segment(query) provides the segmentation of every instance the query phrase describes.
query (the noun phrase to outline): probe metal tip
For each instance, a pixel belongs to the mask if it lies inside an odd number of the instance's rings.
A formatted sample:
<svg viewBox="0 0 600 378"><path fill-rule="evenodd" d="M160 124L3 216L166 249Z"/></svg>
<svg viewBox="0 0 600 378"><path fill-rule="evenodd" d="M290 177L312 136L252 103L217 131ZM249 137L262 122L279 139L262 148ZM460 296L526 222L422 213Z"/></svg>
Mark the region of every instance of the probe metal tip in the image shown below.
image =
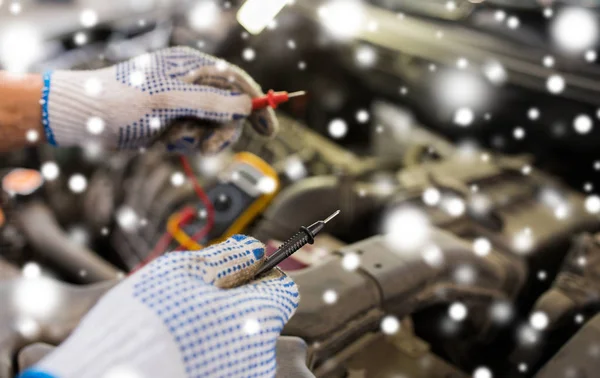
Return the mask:
<svg viewBox="0 0 600 378"><path fill-rule="evenodd" d="M306 91L298 91L296 92L288 93L288 98L290 98L302 96L306 94Z"/></svg>
<svg viewBox="0 0 600 378"><path fill-rule="evenodd" d="M337 216L340 212L340 210L338 210L332 214L323 221L325 223L327 223L332 219Z"/></svg>

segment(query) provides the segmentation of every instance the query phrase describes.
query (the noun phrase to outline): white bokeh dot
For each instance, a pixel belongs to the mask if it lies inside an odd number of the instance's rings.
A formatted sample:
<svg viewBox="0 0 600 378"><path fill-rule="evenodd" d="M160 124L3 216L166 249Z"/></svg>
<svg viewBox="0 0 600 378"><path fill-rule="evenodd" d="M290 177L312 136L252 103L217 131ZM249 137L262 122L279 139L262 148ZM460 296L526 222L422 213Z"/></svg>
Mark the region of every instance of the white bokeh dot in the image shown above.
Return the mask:
<svg viewBox="0 0 600 378"><path fill-rule="evenodd" d="M596 61L597 57L597 52L594 50L590 50L586 51L584 56L586 61L591 63L592 62Z"/></svg>
<svg viewBox="0 0 600 378"><path fill-rule="evenodd" d="M475 369L475 370L473 373L473 378L493 378L493 375L490 369L482 366Z"/></svg>
<svg viewBox="0 0 600 378"><path fill-rule="evenodd" d="M242 52L242 56L245 61L252 61L254 60L256 56L256 51L251 48L245 48Z"/></svg>
<svg viewBox="0 0 600 378"><path fill-rule="evenodd" d="M9 8L9 12L10 10L11 14L15 15L19 14L22 10L22 7L19 1L14 1L10 4Z"/></svg>
<svg viewBox="0 0 600 378"><path fill-rule="evenodd" d="M546 280L547 276L547 273L543 270L539 270L537 274L537 278L541 281L542 281Z"/></svg>
<svg viewBox="0 0 600 378"><path fill-rule="evenodd" d="M98 16L96 12L92 9L84 9L80 14L80 22L83 26L87 28L92 27L96 25L98 21Z"/></svg>
<svg viewBox="0 0 600 378"><path fill-rule="evenodd" d="M328 131L331 137L338 139L344 137L347 133L348 129L347 125L345 121L341 119L334 119L329 123L328 127Z"/></svg>
<svg viewBox="0 0 600 378"><path fill-rule="evenodd" d="M187 20L191 28L195 31L207 31L213 27L219 22L221 11L220 6L213 0L208 1L200 1L193 3L193 6L187 11ZM151 1L149 4L153 4Z"/></svg>
<svg viewBox="0 0 600 378"><path fill-rule="evenodd" d="M390 335L396 334L399 331L400 327L400 323L398 319L394 316L388 315L383 318L381 322L381 329L383 333Z"/></svg>
<svg viewBox="0 0 600 378"><path fill-rule="evenodd" d="M149 125L151 129L155 130L160 128L161 126L161 122L160 118L156 117L152 117L149 122Z"/></svg>
<svg viewBox="0 0 600 378"><path fill-rule="evenodd" d="M263 176L265 177L260 178L257 184L257 187L260 192L265 194L269 194L273 193L277 190L278 186L278 185L277 181L273 178L268 176Z"/></svg>
<svg viewBox="0 0 600 378"><path fill-rule="evenodd" d="M566 219L568 217L569 213L569 208L565 204L561 204L554 209L554 214L557 219L562 220Z"/></svg>
<svg viewBox="0 0 600 378"><path fill-rule="evenodd" d="M589 133L592 129L593 127L593 123L592 118L586 115L582 114L583 115L579 115L574 119L573 124L573 126L576 132L580 134L585 134Z"/></svg>
<svg viewBox="0 0 600 378"><path fill-rule="evenodd" d="M103 119L98 117L90 117L86 123L87 129L91 134L98 135L102 133L104 131L105 127L105 123Z"/></svg>
<svg viewBox="0 0 600 378"><path fill-rule="evenodd" d="M94 97L99 95L102 91L103 87L102 82L99 78L95 77L92 77L87 79L84 83L84 87L85 93L89 96Z"/></svg>
<svg viewBox="0 0 600 378"><path fill-rule="evenodd" d="M476 239L475 239L473 243L473 249L476 255L481 256L485 256L489 254L492 248L491 242L486 238L481 237Z"/></svg>
<svg viewBox="0 0 600 378"><path fill-rule="evenodd" d="M243 328L244 332L248 335L255 335L259 333L261 328L261 326L258 320L253 318L249 319L247 319L244 323Z"/></svg>
<svg viewBox="0 0 600 378"><path fill-rule="evenodd" d="M547 327L549 323L549 319L546 313L545 313L541 311L537 311L532 314L531 315L529 321L533 329L538 330L538 331L543 330Z"/></svg>
<svg viewBox="0 0 600 378"><path fill-rule="evenodd" d="M469 65L469 63L467 59L465 58L459 58L457 61L457 67L460 69L466 69Z"/></svg>
<svg viewBox="0 0 600 378"><path fill-rule="evenodd" d="M30 318L23 318L18 320L16 324L16 328L20 335L27 339L33 339L39 336L41 332L41 328L39 324L34 319Z"/></svg>
<svg viewBox="0 0 600 378"><path fill-rule="evenodd" d="M539 109L535 108L530 108L528 111L528 118L531 120L535 120L539 119L540 115L540 113Z"/></svg>
<svg viewBox="0 0 600 378"><path fill-rule="evenodd" d="M85 33L81 32L77 32L74 36L73 39L74 43L79 46L83 45L87 43L87 36Z"/></svg>
<svg viewBox="0 0 600 378"><path fill-rule="evenodd" d="M554 66L555 62L555 60L553 56L547 55L546 57L545 55L542 61L542 62L545 67L550 68Z"/></svg>
<svg viewBox="0 0 600 378"><path fill-rule="evenodd" d="M515 16L512 16L507 19L507 26L511 29L516 29L520 26L520 22L519 18Z"/></svg>
<svg viewBox="0 0 600 378"><path fill-rule="evenodd" d="M600 197L596 195L591 195L586 198L585 203L585 208L589 213L594 214L598 214L600 211Z"/></svg>
<svg viewBox="0 0 600 378"><path fill-rule="evenodd" d="M355 59L359 66L364 67L371 67L376 63L377 59L377 55L376 51L373 47L364 45L357 48L355 52Z"/></svg>
<svg viewBox="0 0 600 378"><path fill-rule="evenodd" d="M422 195L422 199L425 204L429 206L435 206L439 204L441 198L441 194L440 192L437 188L431 187L426 189L425 189Z"/></svg>
<svg viewBox="0 0 600 378"><path fill-rule="evenodd" d="M22 276L25 278L29 279L38 278L42 275L42 271L40 265L34 262L29 262L25 264L24 265L22 269Z"/></svg>
<svg viewBox="0 0 600 378"><path fill-rule="evenodd" d="M361 109L356 114L356 120L361 123L365 123L368 122L370 117L368 111Z"/></svg>
<svg viewBox="0 0 600 378"><path fill-rule="evenodd" d="M35 130L28 130L26 134L26 138L28 142L33 143L37 142L39 138L39 133Z"/></svg>
<svg viewBox="0 0 600 378"><path fill-rule="evenodd" d="M323 301L327 304L334 304L337 300L338 296L336 292L333 290L326 290L323 294Z"/></svg>
<svg viewBox="0 0 600 378"><path fill-rule="evenodd" d="M87 181L86 177L81 174L74 174L69 178L68 185L69 188L72 192L77 193L81 193L85 191L87 187Z"/></svg>
<svg viewBox="0 0 600 378"><path fill-rule="evenodd" d="M122 206L117 210L116 214L116 218L117 222L122 229L128 232L134 231L138 228L139 224L139 218L136 212L130 207L126 206Z"/></svg>
<svg viewBox="0 0 600 378"><path fill-rule="evenodd" d="M463 215L466 210L466 205L464 201L461 199L456 197L454 198L450 198L445 200L444 202L444 206L448 214L449 214L454 217L458 217Z"/></svg>
<svg viewBox="0 0 600 378"><path fill-rule="evenodd" d="M551 27L551 35L555 43L562 49L569 52L580 52L595 45L598 39L598 22L595 14L593 11L583 8L569 7L571 8L563 8L557 15L552 22Z"/></svg>
<svg viewBox="0 0 600 378"><path fill-rule="evenodd" d="M453 122L458 125L464 127L471 125L471 124L474 120L474 115L473 111L469 108L463 107L464 108L459 108L455 113L453 118Z"/></svg>
<svg viewBox="0 0 600 378"><path fill-rule="evenodd" d="M139 86L143 85L146 79L144 72L140 71L134 71L130 74L129 81L132 86Z"/></svg>
<svg viewBox="0 0 600 378"><path fill-rule="evenodd" d="M422 253L422 257L425 262L432 267L436 268L441 266L444 262L443 251L436 245L430 245L425 248Z"/></svg>
<svg viewBox="0 0 600 378"><path fill-rule="evenodd" d="M42 175L46 180L51 181L52 181L59 177L60 171L59 166L55 163L57 162L50 161L43 163L40 170L41 170Z"/></svg>
<svg viewBox="0 0 600 378"><path fill-rule="evenodd" d="M179 172L174 172L171 176L171 183L173 186L178 187L184 184L185 180L185 177L183 173Z"/></svg>
<svg viewBox="0 0 600 378"><path fill-rule="evenodd" d="M551 75L547 80L546 85L549 92L555 94L561 93L565 88L566 85L563 77L555 74L556 75Z"/></svg>
<svg viewBox="0 0 600 378"><path fill-rule="evenodd" d="M524 138L526 134L525 131L522 127L518 127L513 130L513 135L515 139L520 140Z"/></svg>
<svg viewBox="0 0 600 378"><path fill-rule="evenodd" d="M502 64L496 61L492 61L484 64L482 68L485 75L492 84L498 85L502 84L507 81L508 75L506 70Z"/></svg>
<svg viewBox="0 0 600 378"><path fill-rule="evenodd" d="M494 19L499 22L503 22L506 18L506 13L502 10L496 10L494 14Z"/></svg>
<svg viewBox="0 0 600 378"><path fill-rule="evenodd" d="M456 321L463 321L467 316L468 312L467 308L464 304L459 302L456 302L451 304L448 310L449 317L453 320Z"/></svg>
<svg viewBox="0 0 600 378"><path fill-rule="evenodd" d="M216 62L215 67L219 72L223 72L227 70L229 66L227 62L224 60L221 59Z"/></svg>
<svg viewBox="0 0 600 378"><path fill-rule="evenodd" d="M342 265L345 270L349 271L353 271L357 269L360 265L360 258L358 254L353 252L349 253L345 253L342 259Z"/></svg>

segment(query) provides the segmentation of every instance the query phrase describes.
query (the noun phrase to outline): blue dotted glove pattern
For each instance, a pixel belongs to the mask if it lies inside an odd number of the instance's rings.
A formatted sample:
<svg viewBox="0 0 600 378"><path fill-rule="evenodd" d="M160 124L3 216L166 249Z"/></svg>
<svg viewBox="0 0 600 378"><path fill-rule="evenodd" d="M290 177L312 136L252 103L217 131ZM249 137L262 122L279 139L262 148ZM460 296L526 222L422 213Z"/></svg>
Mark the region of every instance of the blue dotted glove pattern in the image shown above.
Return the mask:
<svg viewBox="0 0 600 378"><path fill-rule="evenodd" d="M140 279L134 286L134 296L161 318L177 345L188 377L273 377L275 373L275 342L284 325L298 306L299 294L294 282L285 275L264 279L231 289L220 289L212 284L228 275L237 274L263 257L264 249L256 239L237 234L224 243L196 252L176 252L162 256L140 272Z"/></svg>
<svg viewBox="0 0 600 378"><path fill-rule="evenodd" d="M220 60L187 47L175 47L144 56L121 63L116 66L116 81L151 95L172 92L198 92L211 93L221 96L239 96L243 93L220 88L232 87L224 84L228 82L224 77L219 80L220 86L206 85L200 85L186 82L182 79L198 68L208 66L216 66ZM120 127L119 132L118 149L125 149L138 148L146 145L155 138L168 126L177 119L185 117L193 117L222 123L245 119L249 114L212 111L201 109L201 103L198 108L187 107L164 109L152 109L151 113L145 115L136 122ZM187 142L183 139L179 145L169 149L172 151L189 151ZM141 75L141 80L136 82L135 75ZM220 146L219 151L227 147L229 143Z"/></svg>

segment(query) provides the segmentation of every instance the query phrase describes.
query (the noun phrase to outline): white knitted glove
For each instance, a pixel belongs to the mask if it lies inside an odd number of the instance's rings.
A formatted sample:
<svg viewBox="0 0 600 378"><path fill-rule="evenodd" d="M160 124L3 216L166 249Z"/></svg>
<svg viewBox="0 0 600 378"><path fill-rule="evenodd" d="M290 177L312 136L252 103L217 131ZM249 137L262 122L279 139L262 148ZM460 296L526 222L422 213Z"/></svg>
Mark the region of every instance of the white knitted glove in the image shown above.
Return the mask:
<svg viewBox="0 0 600 378"><path fill-rule="evenodd" d="M115 149L146 147L165 131L176 119L193 117L206 123L217 123L216 131L207 131L200 137L189 133L174 141L167 143L169 150L189 150L198 149L205 153L214 153L220 151L239 137L243 123L247 118L259 134L270 136L278 130L277 121L273 110L269 108L252 112L251 99L263 95L260 86L241 69L226 62L188 47L174 47L141 56L114 66L94 71L57 71L45 73L42 101L42 118L47 140L50 144L62 146L96 144L104 148Z"/></svg>
<svg viewBox="0 0 600 378"><path fill-rule="evenodd" d="M125 376L131 378L228 377L273 377L276 369L275 350L276 340L285 324L295 311L299 300L298 290L293 281L277 269L263 279L247 282L257 271L264 259L264 246L255 239L237 234L225 242L196 252L175 252L163 256L129 277L106 294L84 318L71 336L54 351L32 369L23 373L22 378L101 378ZM220 288L237 286L229 289Z"/></svg>

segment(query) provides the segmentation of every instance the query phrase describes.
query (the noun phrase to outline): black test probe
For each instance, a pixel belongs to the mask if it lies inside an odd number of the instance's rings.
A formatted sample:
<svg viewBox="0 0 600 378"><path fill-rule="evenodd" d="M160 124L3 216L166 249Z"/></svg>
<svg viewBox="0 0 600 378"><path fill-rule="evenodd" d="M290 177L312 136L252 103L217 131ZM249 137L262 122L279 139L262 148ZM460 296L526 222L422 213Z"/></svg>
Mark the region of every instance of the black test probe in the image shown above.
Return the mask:
<svg viewBox="0 0 600 378"><path fill-rule="evenodd" d="M257 277L277 266L277 265L297 251L305 245L314 243L314 238L324 227L328 222L340 213L340 209L336 211L324 220L318 221L307 227L302 226L298 232L279 247L265 262L255 275Z"/></svg>

